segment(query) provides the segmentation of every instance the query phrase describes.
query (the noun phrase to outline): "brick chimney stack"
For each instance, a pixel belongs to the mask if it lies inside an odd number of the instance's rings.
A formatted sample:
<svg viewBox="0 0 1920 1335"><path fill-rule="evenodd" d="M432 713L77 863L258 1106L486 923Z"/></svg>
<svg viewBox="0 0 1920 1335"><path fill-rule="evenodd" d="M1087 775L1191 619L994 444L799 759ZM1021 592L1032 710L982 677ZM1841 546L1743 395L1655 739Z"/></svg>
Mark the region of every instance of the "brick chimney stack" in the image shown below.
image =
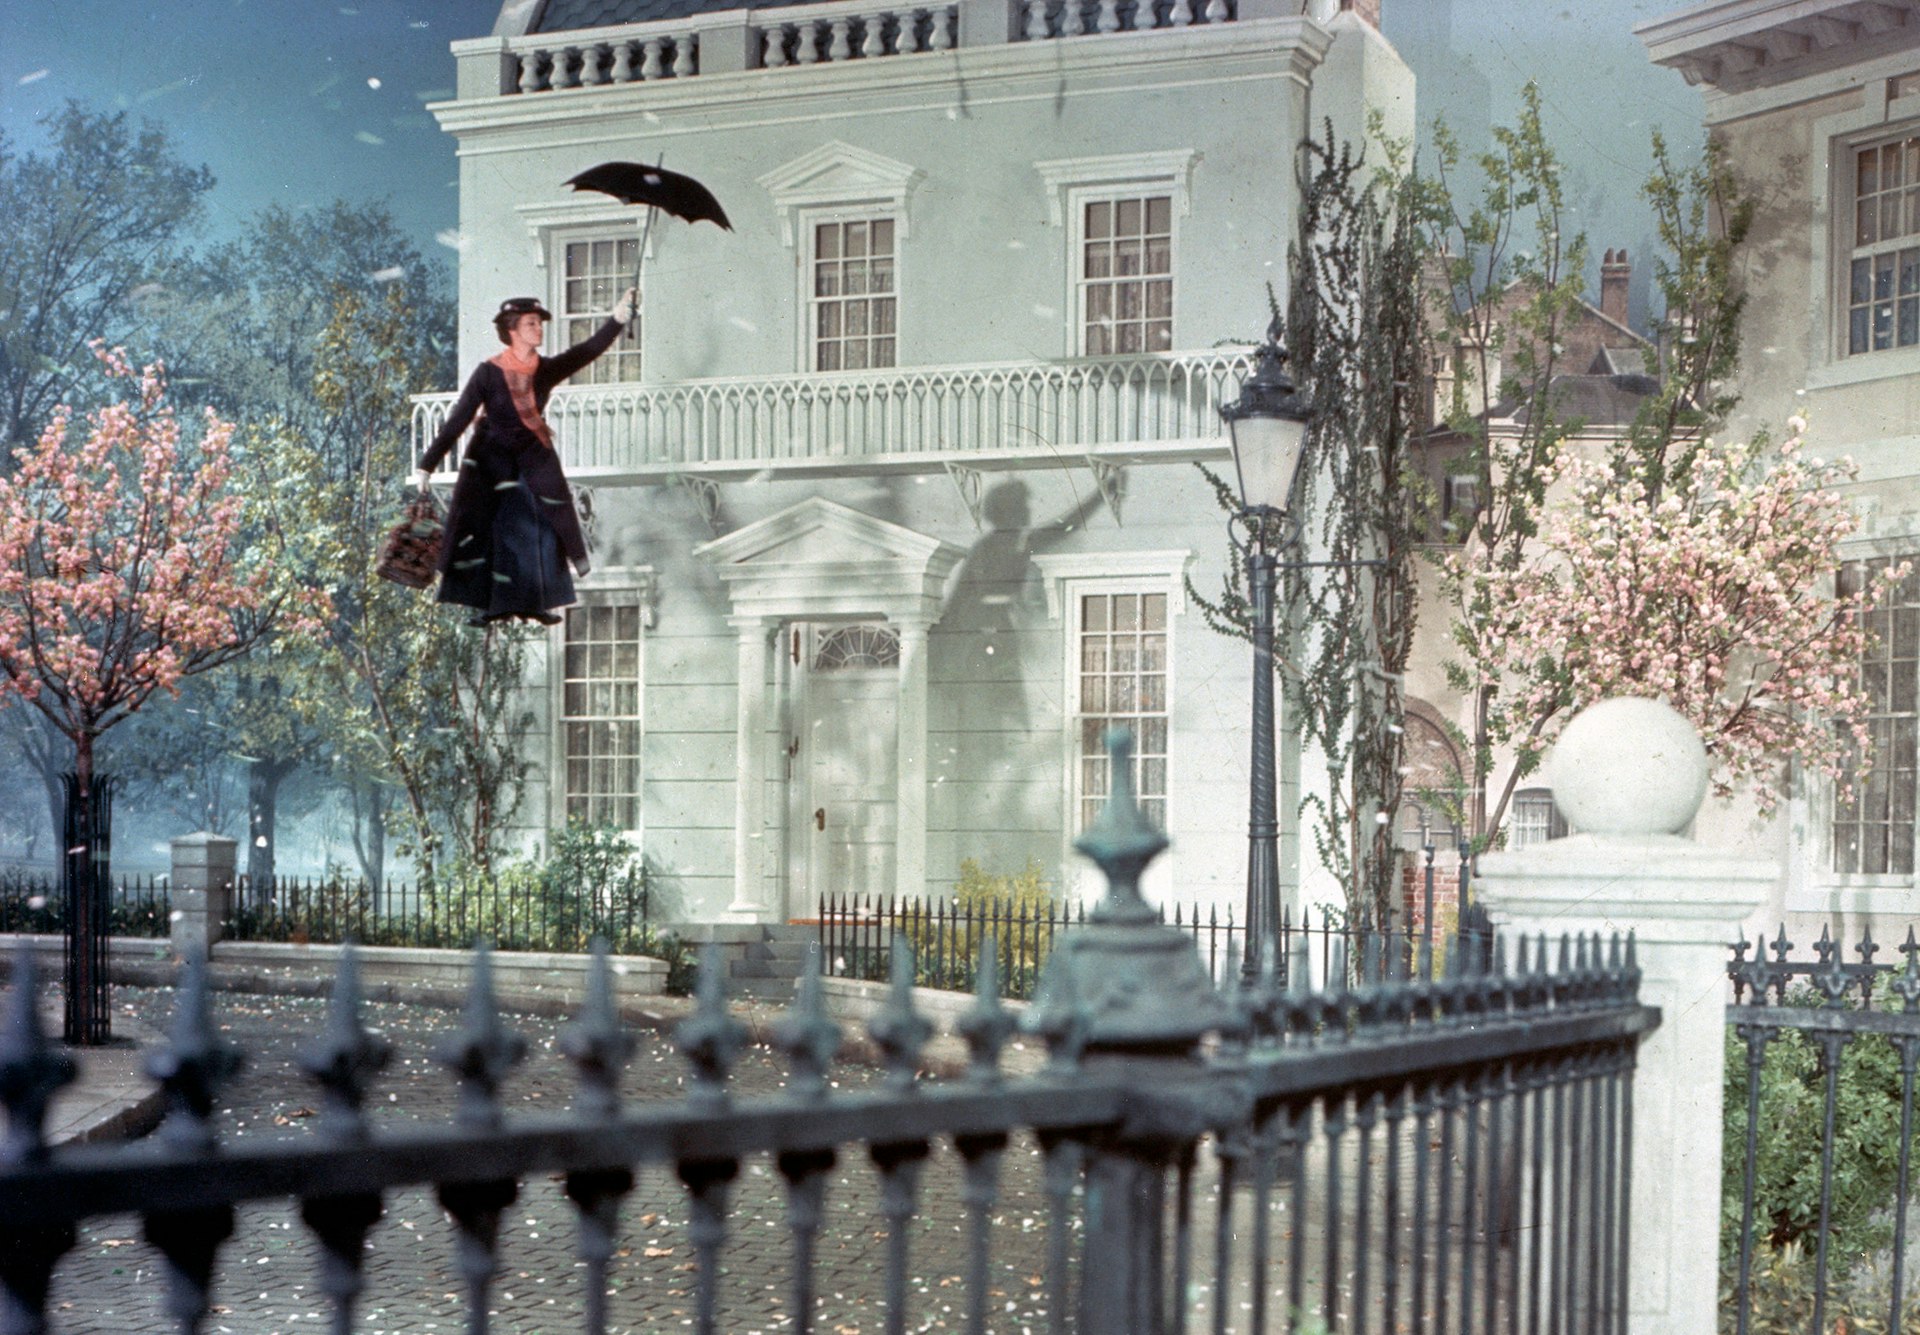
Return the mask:
<svg viewBox="0 0 1920 1335"><path fill-rule="evenodd" d="M1616 250L1608 249L1604 254L1601 270L1600 295L1600 309L1605 316L1623 326L1628 326L1628 294L1632 270L1626 248Z"/></svg>
<svg viewBox="0 0 1920 1335"><path fill-rule="evenodd" d="M1381 25L1381 0L1341 0L1341 9L1352 11L1377 30Z"/></svg>

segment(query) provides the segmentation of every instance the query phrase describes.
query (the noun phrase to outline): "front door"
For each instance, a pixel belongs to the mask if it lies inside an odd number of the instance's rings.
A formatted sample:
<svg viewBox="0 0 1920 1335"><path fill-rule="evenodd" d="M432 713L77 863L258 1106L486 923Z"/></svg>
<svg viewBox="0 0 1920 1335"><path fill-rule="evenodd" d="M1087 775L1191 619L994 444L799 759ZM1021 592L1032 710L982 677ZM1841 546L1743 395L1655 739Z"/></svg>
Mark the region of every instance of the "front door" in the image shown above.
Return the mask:
<svg viewBox="0 0 1920 1335"><path fill-rule="evenodd" d="M895 868L899 638L883 623L818 623L798 629L805 656L803 725L798 748L806 781L801 785L808 888L795 907L798 916L811 916L826 896L892 894Z"/></svg>

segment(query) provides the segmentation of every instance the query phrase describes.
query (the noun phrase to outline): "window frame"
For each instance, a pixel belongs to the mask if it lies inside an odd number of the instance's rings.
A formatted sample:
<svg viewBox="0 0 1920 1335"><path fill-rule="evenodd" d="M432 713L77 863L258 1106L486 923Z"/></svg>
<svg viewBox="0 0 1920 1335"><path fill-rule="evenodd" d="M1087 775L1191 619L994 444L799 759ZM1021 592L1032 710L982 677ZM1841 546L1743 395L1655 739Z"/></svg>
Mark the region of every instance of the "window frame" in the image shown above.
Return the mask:
<svg viewBox="0 0 1920 1335"><path fill-rule="evenodd" d="M629 226L617 228L607 226L554 228L549 237L549 308L554 312L547 329L546 352L550 355L579 340L567 337L568 321L581 319L590 323L581 337L589 337L610 314L610 309L585 313L571 311L567 299L567 254L568 246L610 241L617 247L631 240L640 259L636 266L641 276L639 311L633 326L623 330L609 349L596 362L577 373L567 383L583 387L641 384L645 381L647 362L645 347L646 328L645 269L646 251L652 249L650 236L645 250L640 250L641 236ZM625 356L634 358L634 375L600 378L604 367L620 367ZM614 299L626 288L620 265L616 265L612 277Z"/></svg>
<svg viewBox="0 0 1920 1335"><path fill-rule="evenodd" d="M1908 774L1904 869L1891 865L1897 860L1900 799L1895 781L1889 781L1885 795L1886 821L1859 820L1847 822L1857 827L1880 826L1888 830L1887 864L1877 871L1867 869L1866 843L1858 844L1857 868L1842 870L1841 808L1837 784L1826 784L1827 800L1820 826L1826 836L1821 865L1825 876L1840 884L1912 884L1920 867L1920 597L1913 586L1920 583L1920 574L1909 578L1908 602L1887 607L1889 639L1904 609L1910 624L1909 655L1902 656L1898 640L1873 644L1860 662L1863 681L1873 667L1888 669L1887 709L1869 714L1870 731L1874 720L1885 719L1887 734L1899 733L1901 720L1907 720L1907 767L1886 768L1885 758L1899 759L1898 752L1884 743L1867 780L1875 773ZM1907 552L1851 554L1842 569L1859 569L1870 579L1875 568L1911 560L1920 572L1920 542ZM1904 666L1910 695L1907 708L1901 710L1892 675ZM1866 793L1856 795L1855 803L1864 803L1871 794L1870 785ZM1869 616L1883 609L1870 608Z"/></svg>
<svg viewBox="0 0 1920 1335"><path fill-rule="evenodd" d="M626 567L597 570L578 584L576 606L566 611L587 611L599 607L636 607L638 614L638 633L634 677L636 713L627 717L636 724L632 782L634 821L628 832L643 843L646 824L645 785L648 730L647 707L647 670L648 642L654 626L653 602L657 588L651 567ZM571 814L567 725L572 719L566 706L567 668L567 623L564 613L562 623L548 631L548 683L551 759L548 800L550 825L563 828Z"/></svg>
<svg viewBox="0 0 1920 1335"><path fill-rule="evenodd" d="M1153 183L1137 186L1082 186L1068 189L1071 217L1068 279L1073 293L1068 308L1073 314L1073 356L1111 358L1157 355L1173 352L1179 345L1176 334L1179 285L1177 259L1180 238L1179 199L1169 183ZM1122 276L1114 274L1096 280L1086 274L1087 225L1086 217L1089 206L1103 203L1115 207L1127 201L1139 201L1144 207L1157 198L1165 198L1168 212L1166 282L1168 286L1167 343L1161 348L1143 347L1136 352L1089 351L1089 296L1098 284L1118 288ZM1141 271L1134 279L1143 286L1158 276ZM1149 327L1150 321L1144 315L1136 322ZM1144 222L1141 237L1159 234L1146 232Z"/></svg>
<svg viewBox="0 0 1920 1335"><path fill-rule="evenodd" d="M804 312L798 332L801 344L801 364L811 373L832 374L895 370L903 365L901 328L904 216L899 210L867 203L800 209L798 224L804 231L804 240L796 249L798 260L799 310ZM815 275L818 260L818 231L821 226L843 226L853 222L890 224L892 239L892 284L889 295L893 304L893 359L888 365L821 371Z"/></svg>
<svg viewBox="0 0 1920 1335"><path fill-rule="evenodd" d="M1063 629L1063 665L1065 677L1062 717L1065 756L1064 827L1068 844L1089 823L1085 818L1084 762L1089 758L1082 745L1082 731L1089 714L1084 705L1082 664L1085 643L1084 598L1091 596L1158 596L1164 600L1162 635L1162 708L1150 715L1144 710L1128 716L1133 718L1158 717L1164 725L1165 745L1158 757L1165 768L1161 793L1152 795L1135 788L1145 810L1148 797L1157 798L1162 808L1158 826L1171 826L1176 752L1173 702L1177 698L1175 650L1176 620L1183 607L1165 581L1135 576L1064 578L1059 591ZM1108 708L1092 716L1113 719L1116 712ZM1136 764L1144 759L1136 745Z"/></svg>
<svg viewBox="0 0 1920 1335"><path fill-rule="evenodd" d="M1818 331L1811 344L1805 388L1815 390L1920 374L1920 345L1856 354L1848 354L1848 303L1854 230L1854 149L1907 134L1920 135L1920 94L1892 97L1893 85L1916 69L1913 52L1906 50L1866 62L1848 74L1846 85L1861 94L1855 106L1811 121L1811 142L1826 149L1826 169L1811 169L1809 238L1812 254L1805 300L1809 327Z"/></svg>
<svg viewBox="0 0 1920 1335"><path fill-rule="evenodd" d="M1902 125L1874 127L1877 132L1852 134L1843 138L1834 163L1835 199L1845 203L1834 210L1833 228L1836 269L1833 306L1834 355L1844 362L1908 350L1920 351L1920 119ZM1884 165L1877 169L1874 194L1878 202L1874 241L1859 240L1859 159L1870 150L1884 159L1892 148L1903 179L1890 192L1885 185ZM1890 307L1888 346L1875 348L1875 314L1883 303ZM1891 258L1891 292L1883 300L1875 290L1876 261ZM1907 225L1890 240L1883 233L1888 203ZM1868 262L1867 294L1862 306L1852 272L1863 260ZM1853 346L1853 312L1861 305L1865 346L1856 350ZM1903 342L1899 335L1905 322L1911 335ZM1903 307L1910 320L1902 322Z"/></svg>
<svg viewBox="0 0 1920 1335"><path fill-rule="evenodd" d="M1085 204L1107 198L1164 194L1170 196L1169 279L1171 283L1169 348L1135 354L1096 354L1103 356L1149 356L1179 349L1182 325L1181 268L1184 222L1191 212L1190 181L1201 155L1192 148L1140 153L1042 161L1033 164L1045 191L1050 225L1062 230L1062 309L1072 313L1071 323L1063 321L1062 354L1073 357L1087 356L1083 296Z"/></svg>

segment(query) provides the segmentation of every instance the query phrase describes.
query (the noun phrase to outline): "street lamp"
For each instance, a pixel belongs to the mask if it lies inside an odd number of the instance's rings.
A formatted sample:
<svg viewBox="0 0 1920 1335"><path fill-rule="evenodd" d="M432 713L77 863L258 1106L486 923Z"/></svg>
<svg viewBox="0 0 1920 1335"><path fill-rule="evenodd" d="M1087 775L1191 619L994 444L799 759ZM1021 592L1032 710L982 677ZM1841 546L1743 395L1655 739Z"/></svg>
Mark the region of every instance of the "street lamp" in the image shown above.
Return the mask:
<svg viewBox="0 0 1920 1335"><path fill-rule="evenodd" d="M1311 407L1287 373L1282 320L1276 315L1237 400L1219 409L1227 426L1239 490L1240 509L1231 519L1247 536L1233 541L1244 552L1250 593L1254 655L1249 862L1242 978L1251 983L1259 970L1262 945L1276 941L1279 916L1278 836L1275 747L1274 598L1280 551L1294 542L1298 529L1286 512L1300 466Z"/></svg>

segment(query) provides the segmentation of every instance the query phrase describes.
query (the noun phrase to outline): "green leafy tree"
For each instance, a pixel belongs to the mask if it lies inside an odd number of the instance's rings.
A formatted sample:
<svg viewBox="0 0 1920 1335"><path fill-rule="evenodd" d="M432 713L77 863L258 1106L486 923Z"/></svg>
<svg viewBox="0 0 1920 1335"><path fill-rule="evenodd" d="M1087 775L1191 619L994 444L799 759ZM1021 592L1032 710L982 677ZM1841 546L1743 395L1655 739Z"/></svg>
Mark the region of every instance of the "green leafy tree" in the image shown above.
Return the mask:
<svg viewBox="0 0 1920 1335"><path fill-rule="evenodd" d="M316 496L359 496L369 438L402 430L390 394L323 394L318 377L330 314L340 293L353 293L365 304L384 289L398 318L380 326L380 337L391 343L404 394L444 384L452 377L450 284L443 266L423 258L382 207L337 203L316 211L264 210L240 239L221 245L188 268L166 298L161 328L174 362L202 399L245 424L241 459L250 483L249 531L264 536L276 532L285 498L310 483ZM300 645L278 644L218 678L200 716L216 723L229 762L246 768L248 875L261 884L275 873L281 797L289 780L331 755L328 735L306 696L322 687ZM329 778L346 786L356 816L354 838L363 868L374 881L384 875L384 792L365 776L331 765ZM349 554L344 548L314 557L296 576L335 588L340 579L326 564ZM146 767L167 770L166 737L157 736ZM303 783L295 789L319 799L328 788Z"/></svg>
<svg viewBox="0 0 1920 1335"><path fill-rule="evenodd" d="M354 290L336 289L319 340L312 387L316 404L335 420L361 424L350 469L333 468L305 438L283 435L272 449L272 521L292 555L281 578L320 581L333 607L325 635L302 644L282 644L283 667L293 676L302 713L357 781L356 799L372 819L385 819L386 803L369 792L367 779L392 787L406 836L403 849L413 855L428 886L443 851L488 872L498 831L513 815L528 766L523 754L532 716L520 706L528 632L493 628L479 633L426 594L386 582L375 574L381 540L398 511L396 483L407 471L408 398L421 375L410 338L418 317L403 289L392 287L373 302Z"/></svg>
<svg viewBox="0 0 1920 1335"><path fill-rule="evenodd" d="M56 403L88 385L91 339L123 345L141 324L143 305L175 279L183 244L202 218L202 198L214 183L209 170L184 163L166 131L149 123L135 124L125 112L96 112L70 101L48 122L46 150L24 153L0 132L0 216L6 219L6 238L0 245L0 470L11 469L13 451L31 441Z"/></svg>

